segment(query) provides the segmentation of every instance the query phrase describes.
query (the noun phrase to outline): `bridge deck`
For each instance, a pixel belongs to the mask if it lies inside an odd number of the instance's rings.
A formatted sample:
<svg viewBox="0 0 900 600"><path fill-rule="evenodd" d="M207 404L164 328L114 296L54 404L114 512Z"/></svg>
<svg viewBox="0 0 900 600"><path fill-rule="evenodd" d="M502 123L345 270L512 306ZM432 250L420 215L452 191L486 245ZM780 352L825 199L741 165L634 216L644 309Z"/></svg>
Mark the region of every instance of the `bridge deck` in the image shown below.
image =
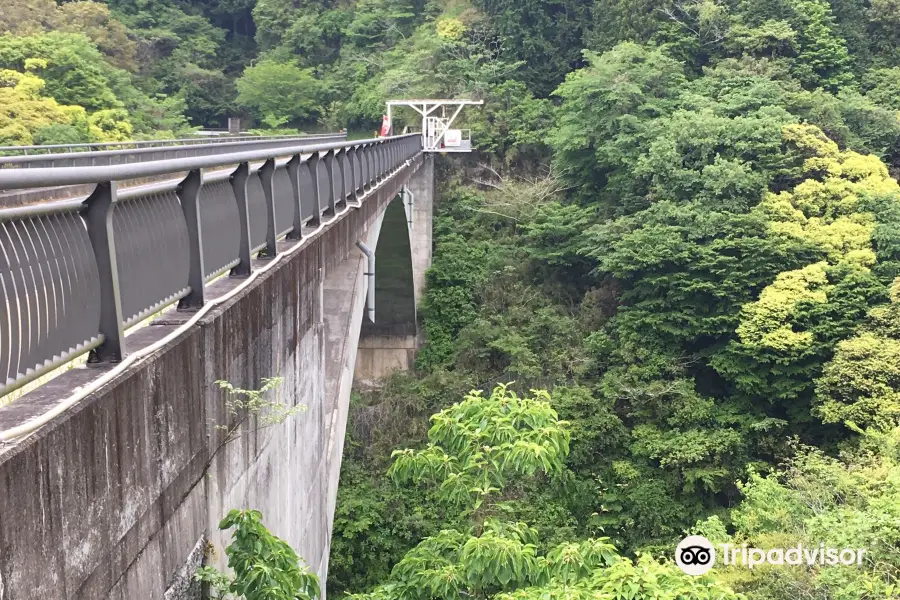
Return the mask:
<svg viewBox="0 0 900 600"><path fill-rule="evenodd" d="M119 361L126 355L124 330L169 305L202 307L206 284L223 273L249 274L253 254L276 255L279 237L301 238L306 223L316 227L380 184L385 177L421 151L421 136L412 135L378 139L246 150L235 152L110 166L0 169L0 190L42 189L49 183L55 187L88 185L93 191L89 197L0 210L0 332L4 332L0 349L0 397L88 352L94 361ZM144 180L161 177L167 180L119 189L117 180Z"/></svg>

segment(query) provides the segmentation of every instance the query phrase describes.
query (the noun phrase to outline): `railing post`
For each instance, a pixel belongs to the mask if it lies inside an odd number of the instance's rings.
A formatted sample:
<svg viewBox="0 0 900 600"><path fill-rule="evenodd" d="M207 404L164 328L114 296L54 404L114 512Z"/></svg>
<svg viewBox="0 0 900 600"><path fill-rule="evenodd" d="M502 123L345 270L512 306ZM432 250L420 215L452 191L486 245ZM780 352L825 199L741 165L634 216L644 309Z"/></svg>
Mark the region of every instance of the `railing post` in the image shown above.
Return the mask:
<svg viewBox="0 0 900 600"><path fill-rule="evenodd" d="M347 154L347 148L335 150L334 163L338 181L337 190L336 210L342 211L347 208L347 200L346 177L344 164Z"/></svg>
<svg viewBox="0 0 900 600"><path fill-rule="evenodd" d="M369 144L362 147L361 154L363 169L362 185L364 193L371 190L371 184L370 173L374 173L372 158L372 145Z"/></svg>
<svg viewBox="0 0 900 600"><path fill-rule="evenodd" d="M380 183L383 179L383 156L382 152L383 148L383 142L377 142L374 149L375 167L375 179L376 183Z"/></svg>
<svg viewBox="0 0 900 600"><path fill-rule="evenodd" d="M355 182L357 194L357 200L360 200L365 194L365 164L364 149L358 145L354 151L357 158L357 168L359 169L358 182Z"/></svg>
<svg viewBox="0 0 900 600"><path fill-rule="evenodd" d="M248 276L251 272L251 248L249 215L247 197L249 173L249 163L244 162L239 165L230 178L238 208L239 234L239 263L231 271L231 276Z"/></svg>
<svg viewBox="0 0 900 600"><path fill-rule="evenodd" d="M117 196L116 182L102 182L97 185L94 191L85 201L85 218L88 234L95 256L98 268L100 292L100 318L99 333L104 336L104 341L100 346L91 351L88 362L92 363L109 362L120 362L125 356L123 321L115 247L113 217Z"/></svg>
<svg viewBox="0 0 900 600"><path fill-rule="evenodd" d="M268 258L273 258L277 255L276 241L277 235L275 217L274 188L275 158L272 158L267 160L258 172L262 185L266 204L267 226L265 256Z"/></svg>
<svg viewBox="0 0 900 600"><path fill-rule="evenodd" d="M307 162L310 173L313 189L313 195L314 199L313 206L313 215L310 224L313 227L318 227L321 223L322 212L321 211L321 198L322 192L318 174L318 166L320 161L319 152L314 152Z"/></svg>
<svg viewBox="0 0 900 600"><path fill-rule="evenodd" d="M203 182L202 170L192 170L188 175L179 185L176 191L184 214L187 226L190 255L189 260L189 285L191 289L190 294L180 300L178 309L194 309L202 307L205 302L205 274L200 207L200 193Z"/></svg>
<svg viewBox="0 0 900 600"><path fill-rule="evenodd" d="M349 200L355 204L359 204L359 197L357 183L357 168L356 161L357 147L354 146L349 149L347 153L350 172L351 188L349 192Z"/></svg>
<svg viewBox="0 0 900 600"><path fill-rule="evenodd" d="M302 212L299 177L301 160L301 155L299 154L292 157L287 165L287 171L291 184L291 188L293 196L293 228L287 236L287 239L294 240L300 240L302 237Z"/></svg>
<svg viewBox="0 0 900 600"><path fill-rule="evenodd" d="M325 155L324 160L328 181L329 183L327 187L328 197L328 207L324 214L329 217L333 217L336 215L335 194L336 190L334 176L334 165L335 153L333 150L329 150Z"/></svg>

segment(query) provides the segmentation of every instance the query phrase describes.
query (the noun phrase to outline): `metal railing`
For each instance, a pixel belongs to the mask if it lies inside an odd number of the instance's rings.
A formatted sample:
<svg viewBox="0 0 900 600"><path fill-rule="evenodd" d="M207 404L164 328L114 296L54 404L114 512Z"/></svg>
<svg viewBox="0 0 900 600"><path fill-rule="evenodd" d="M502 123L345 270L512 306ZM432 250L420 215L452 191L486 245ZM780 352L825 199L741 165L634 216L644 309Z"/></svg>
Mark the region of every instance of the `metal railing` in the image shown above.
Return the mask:
<svg viewBox="0 0 900 600"><path fill-rule="evenodd" d="M362 197L387 176L421 152L421 135L415 135L288 147L107 166L11 169L0 170L0 191L40 187L94 184L95 190L88 197L0 210L0 397L89 351L89 362L117 362L125 356L124 329L177 301L182 308L196 308L204 305L206 282L230 270L235 277L250 274L253 253L275 256L279 237L300 240L303 226L316 227ZM117 181L188 172L186 177L118 190Z"/></svg>
<svg viewBox="0 0 900 600"><path fill-rule="evenodd" d="M59 144L36 145L26 146L17 145L9 146L0 146L0 155L4 156L21 155L36 155L49 154L54 150L61 150L67 152L88 152L115 149L133 149L151 147L181 146L216 143L225 143L245 141L299 139L316 139L346 137L346 131L334 134L307 134L272 136L248 135L224 135L220 137L202 137L152 140Z"/></svg>
<svg viewBox="0 0 900 600"><path fill-rule="evenodd" d="M243 151L273 149L346 140L346 133L315 136L261 137L250 140L212 142L205 140L200 143L180 144L161 147L141 147L133 149L124 149L82 152L70 152L36 155L0 157L0 169L17 168L67 167L90 166L109 166L149 161L165 160L239 152Z"/></svg>

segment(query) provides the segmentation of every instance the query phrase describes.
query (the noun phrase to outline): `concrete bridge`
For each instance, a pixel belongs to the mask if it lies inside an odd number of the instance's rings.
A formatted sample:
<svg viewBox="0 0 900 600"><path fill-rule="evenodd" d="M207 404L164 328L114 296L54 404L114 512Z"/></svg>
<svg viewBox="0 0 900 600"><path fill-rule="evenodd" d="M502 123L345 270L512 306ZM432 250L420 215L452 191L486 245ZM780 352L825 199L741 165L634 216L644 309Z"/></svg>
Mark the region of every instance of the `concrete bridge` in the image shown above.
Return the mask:
<svg viewBox="0 0 900 600"><path fill-rule="evenodd" d="M351 385L409 365L419 340L415 311L431 256L433 155L422 152L421 134L369 140L283 141L275 147L241 148L202 155L95 166L0 168L0 189L12 195L35 189L88 190L84 196L0 210L0 395L35 385L50 372L64 372L0 408L0 600L112 599L179 599L199 597L191 577L203 560L224 568L226 539L215 526L232 507L261 509L268 528L288 542L325 581L333 516ZM270 376L284 379L269 399L306 410L270 427L254 412L231 415L218 379L244 389L258 389ZM374 287L374 322L366 318ZM65 369L87 355L88 366ZM372 283L369 249L376 257Z"/></svg>

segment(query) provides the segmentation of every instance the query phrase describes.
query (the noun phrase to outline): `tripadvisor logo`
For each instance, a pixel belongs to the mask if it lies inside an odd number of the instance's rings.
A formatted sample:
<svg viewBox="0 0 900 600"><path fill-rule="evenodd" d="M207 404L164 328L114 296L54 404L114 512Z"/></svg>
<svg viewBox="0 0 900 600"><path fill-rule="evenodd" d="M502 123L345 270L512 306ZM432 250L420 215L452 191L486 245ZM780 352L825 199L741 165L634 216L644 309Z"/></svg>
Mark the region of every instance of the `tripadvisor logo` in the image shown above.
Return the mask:
<svg viewBox="0 0 900 600"><path fill-rule="evenodd" d="M715 565L718 555L725 566L745 566L751 569L760 565L824 565L829 566L862 564L865 549L842 548L826 548L824 543L811 547L802 544L789 548L774 548L766 550L750 547L745 544L738 546L728 543L719 545L719 551L706 537L694 535L685 538L676 546L675 563L688 575L704 575Z"/></svg>
<svg viewBox="0 0 900 600"><path fill-rule="evenodd" d="M696 535L685 537L678 545L675 554L675 560L677 565L686 573L690 575L702 575L708 572L712 568L715 563L716 555L716 550L710 541L705 537Z"/></svg>

